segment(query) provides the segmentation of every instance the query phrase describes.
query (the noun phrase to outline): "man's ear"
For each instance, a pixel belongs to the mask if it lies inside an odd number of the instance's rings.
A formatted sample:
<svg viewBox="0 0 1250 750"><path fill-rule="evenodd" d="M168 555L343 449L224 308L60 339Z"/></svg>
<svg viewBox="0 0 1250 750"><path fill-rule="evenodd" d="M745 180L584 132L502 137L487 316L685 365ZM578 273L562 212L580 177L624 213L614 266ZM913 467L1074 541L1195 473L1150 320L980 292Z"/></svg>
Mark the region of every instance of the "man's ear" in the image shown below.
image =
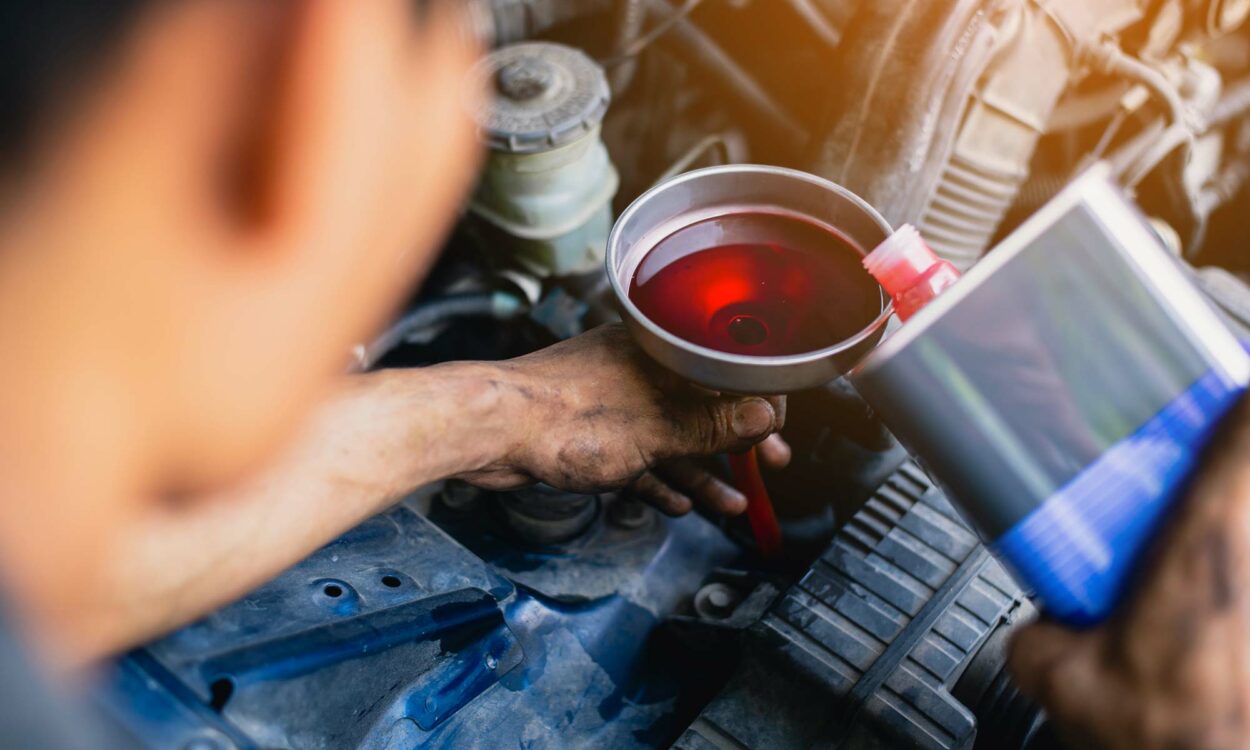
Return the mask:
<svg viewBox="0 0 1250 750"><path fill-rule="evenodd" d="M386 122L393 119L391 80L402 57L403 39L411 30L396 26L384 11L390 2L344 3L315 0L290 0L267 78L252 123L256 127L240 156L249 162L243 165L239 216L254 233L278 239L316 232L312 227L333 222L334 216L352 213L354 197L382 167L379 150L386 143L381 137Z"/></svg>
<svg viewBox="0 0 1250 750"><path fill-rule="evenodd" d="M341 285L346 282L383 300L395 300L425 266L463 199L476 162L476 148L466 112L476 92L466 91L464 74L476 55L449 3L417 15L409 0L342 2L335 0L291 0L262 98L242 170L237 219L252 251L245 255L284 263L282 257L304 265L300 275L322 266L321 280ZM365 318L374 323L381 310L370 310ZM331 298L344 302L342 287Z"/></svg>
<svg viewBox="0 0 1250 750"><path fill-rule="evenodd" d="M247 153L244 214L260 236L302 243L314 237L322 244L355 239L363 219L379 216L379 209L403 204L387 198L388 190L407 188L410 213L415 199L435 198L441 209L453 208L462 198L468 158L473 152L465 111L464 72L476 53L457 32L459 27L447 9L418 15L409 0L375 0L345 3L321 0L289 0L289 10L270 75L268 94ZM400 219L405 228L430 223ZM419 213L445 214L446 210Z"/></svg>
<svg viewBox="0 0 1250 750"><path fill-rule="evenodd" d="M465 90L465 78L477 52L459 33L461 22L443 2L419 19L408 0L283 0L282 13L266 46L262 80L251 83L224 157L228 200L213 200L219 219L204 252L195 252L175 287L196 294L196 310L185 319L180 367L186 401L176 411L201 445L183 453L203 455L210 440L233 447L235 462L261 453L289 431L308 404L348 364L351 347L373 335L433 260L475 174L477 147L468 114L474 94Z"/></svg>

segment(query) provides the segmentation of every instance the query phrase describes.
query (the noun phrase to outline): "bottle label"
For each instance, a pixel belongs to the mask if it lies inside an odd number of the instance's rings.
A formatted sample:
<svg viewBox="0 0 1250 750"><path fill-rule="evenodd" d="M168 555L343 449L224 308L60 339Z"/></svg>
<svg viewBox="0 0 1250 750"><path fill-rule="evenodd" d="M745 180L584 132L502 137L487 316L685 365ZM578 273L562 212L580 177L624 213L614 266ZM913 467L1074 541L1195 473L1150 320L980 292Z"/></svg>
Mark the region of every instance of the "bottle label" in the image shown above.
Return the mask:
<svg viewBox="0 0 1250 750"><path fill-rule="evenodd" d="M1049 615L1073 625L1090 625L1105 619L1116 604L1147 544L1163 522L1221 417L1236 403L1245 388L1219 371L1208 372L1129 435L1119 441L993 543L995 551L1042 600Z"/></svg>

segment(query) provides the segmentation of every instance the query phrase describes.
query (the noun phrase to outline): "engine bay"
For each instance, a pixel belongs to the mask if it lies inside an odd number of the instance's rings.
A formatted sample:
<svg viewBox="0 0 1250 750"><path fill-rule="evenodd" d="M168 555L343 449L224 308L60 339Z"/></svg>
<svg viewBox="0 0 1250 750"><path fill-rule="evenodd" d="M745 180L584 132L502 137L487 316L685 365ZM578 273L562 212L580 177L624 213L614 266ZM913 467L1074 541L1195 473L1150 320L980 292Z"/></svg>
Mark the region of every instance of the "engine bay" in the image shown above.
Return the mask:
<svg viewBox="0 0 1250 750"><path fill-rule="evenodd" d="M802 747L1061 748L1038 707L1019 693L1005 670L1011 630L1035 616L1034 604L846 380L790 396L785 436L795 456L787 469L766 474L787 545L780 559L761 556L744 518L667 517L626 493L575 495L543 486L495 493L454 481L421 489L244 598L118 660L99 691L109 710L150 746L206 750L234 748L798 748ZM699 167L751 163L789 167L824 177L861 195L891 224L915 223L940 255L965 270L1086 168L1103 161L1138 202L1160 238L1235 329L1250 330L1250 265L1238 224L1250 176L1250 0L681 0L491 0L475 4L475 34L492 48L472 74L495 96L472 114L487 155L478 184L429 279L389 329L354 352L359 370L517 357L618 318L603 264L613 220L651 186Z"/></svg>

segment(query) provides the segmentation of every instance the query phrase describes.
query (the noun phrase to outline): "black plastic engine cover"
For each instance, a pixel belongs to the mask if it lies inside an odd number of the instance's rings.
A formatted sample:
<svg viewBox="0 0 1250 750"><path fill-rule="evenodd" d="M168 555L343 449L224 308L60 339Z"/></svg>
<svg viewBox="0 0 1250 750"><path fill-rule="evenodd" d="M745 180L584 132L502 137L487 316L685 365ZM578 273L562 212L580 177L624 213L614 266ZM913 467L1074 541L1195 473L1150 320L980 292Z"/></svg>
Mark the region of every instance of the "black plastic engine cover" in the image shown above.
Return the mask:
<svg viewBox="0 0 1250 750"><path fill-rule="evenodd" d="M918 467L910 461L888 480L842 530L802 579L780 598L751 630L743 662L727 686L674 745L680 749L853 747L970 748L977 738L978 717L954 696L955 686L991 635L1033 612L1025 595ZM1002 651L998 649L977 673L1001 679ZM1023 738L1039 723L1037 709L1030 707L1014 723L1025 727ZM960 694L985 694L979 686L961 686Z"/></svg>

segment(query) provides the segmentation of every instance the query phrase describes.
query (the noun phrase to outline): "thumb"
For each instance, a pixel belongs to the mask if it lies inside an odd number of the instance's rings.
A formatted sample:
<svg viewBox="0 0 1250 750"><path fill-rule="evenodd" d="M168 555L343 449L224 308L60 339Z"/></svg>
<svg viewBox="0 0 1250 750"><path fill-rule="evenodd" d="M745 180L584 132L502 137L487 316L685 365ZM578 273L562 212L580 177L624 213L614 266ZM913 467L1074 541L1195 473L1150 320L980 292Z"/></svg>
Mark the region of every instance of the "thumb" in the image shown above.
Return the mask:
<svg viewBox="0 0 1250 750"><path fill-rule="evenodd" d="M777 427L778 416L773 405L763 398L731 398L721 397L688 401L675 405L670 415L670 422L675 428L666 434L666 443L659 452L668 457L680 457L712 454L742 450L756 444L774 432Z"/></svg>
<svg viewBox="0 0 1250 750"><path fill-rule="evenodd" d="M1096 696L1097 660L1091 634L1073 631L1053 623L1043 622L1026 626L1015 634L1010 645L1008 663L1011 672L1021 690L1038 701L1060 720L1071 720L1088 708L1088 702Z"/></svg>

